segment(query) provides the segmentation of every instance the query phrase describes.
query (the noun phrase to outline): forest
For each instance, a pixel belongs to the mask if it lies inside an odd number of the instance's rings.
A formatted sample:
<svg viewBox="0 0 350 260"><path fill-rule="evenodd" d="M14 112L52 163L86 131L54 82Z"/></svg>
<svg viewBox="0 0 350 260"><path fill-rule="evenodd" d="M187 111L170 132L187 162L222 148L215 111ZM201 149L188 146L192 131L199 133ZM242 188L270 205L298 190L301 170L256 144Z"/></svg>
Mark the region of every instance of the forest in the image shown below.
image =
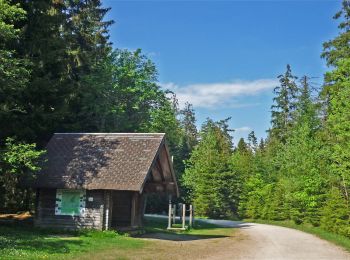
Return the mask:
<svg viewBox="0 0 350 260"><path fill-rule="evenodd" d="M235 144L229 124L230 118L217 121L208 118L197 131L195 112L190 102L180 109L175 93L160 88L156 64L139 49L135 50L119 49L109 39L109 28L113 21L106 21L105 17L110 9L103 6L101 0L0 0L0 212L15 212L33 209L35 192L23 186L21 180L33 178L35 172L40 170L46 143L54 132L165 132L171 152L174 156L174 166L180 186L183 201L194 204L197 215L215 218L241 219L292 220L297 224L308 223L332 232L350 237L350 210L349 206L350 178L350 0L343 0L341 9L334 17L339 23L339 35L323 44L323 52L319 55L326 61L328 68L321 87L316 87L309 75L294 75L290 65L278 76L279 85L275 87L271 110L271 127L267 131L267 138L258 140L253 131ZM153 199L148 207L153 211L161 211L166 202Z"/></svg>

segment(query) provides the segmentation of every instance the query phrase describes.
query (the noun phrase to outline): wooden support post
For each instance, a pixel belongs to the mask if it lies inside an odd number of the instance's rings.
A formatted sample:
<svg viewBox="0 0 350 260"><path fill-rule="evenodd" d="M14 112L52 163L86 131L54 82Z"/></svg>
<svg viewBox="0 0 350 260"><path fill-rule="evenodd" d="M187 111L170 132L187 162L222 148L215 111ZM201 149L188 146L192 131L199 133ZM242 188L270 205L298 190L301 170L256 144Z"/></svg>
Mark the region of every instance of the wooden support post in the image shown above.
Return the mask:
<svg viewBox="0 0 350 260"><path fill-rule="evenodd" d="M132 197L131 212L131 225L132 227L136 227L138 226L137 215L138 214L137 210L138 202L138 193L135 192Z"/></svg>
<svg viewBox="0 0 350 260"><path fill-rule="evenodd" d="M189 226L192 227L193 225L193 221L192 223L193 219L193 209L192 205L188 206L190 207L189 212L190 210L189 221Z"/></svg>
<svg viewBox="0 0 350 260"><path fill-rule="evenodd" d="M105 230L108 230L109 228L109 216L110 200L110 195L109 191L105 191Z"/></svg>
<svg viewBox="0 0 350 260"><path fill-rule="evenodd" d="M109 214L108 227L111 228L112 226L112 222L113 206L113 191L109 191Z"/></svg>
<svg viewBox="0 0 350 260"><path fill-rule="evenodd" d="M168 217L168 229L172 228L171 227L171 217L172 209L171 200L169 200L169 204Z"/></svg>
<svg viewBox="0 0 350 260"><path fill-rule="evenodd" d="M147 199L147 195L146 194L142 194L140 197L139 210L139 225L143 227L144 225L144 216L146 208Z"/></svg>
<svg viewBox="0 0 350 260"><path fill-rule="evenodd" d="M182 210L182 205L184 204L180 203L178 205L179 218L181 223L182 223L182 212L181 214Z"/></svg>
<svg viewBox="0 0 350 260"><path fill-rule="evenodd" d="M185 224L186 210L186 204L183 204L182 211L182 228L185 229Z"/></svg>

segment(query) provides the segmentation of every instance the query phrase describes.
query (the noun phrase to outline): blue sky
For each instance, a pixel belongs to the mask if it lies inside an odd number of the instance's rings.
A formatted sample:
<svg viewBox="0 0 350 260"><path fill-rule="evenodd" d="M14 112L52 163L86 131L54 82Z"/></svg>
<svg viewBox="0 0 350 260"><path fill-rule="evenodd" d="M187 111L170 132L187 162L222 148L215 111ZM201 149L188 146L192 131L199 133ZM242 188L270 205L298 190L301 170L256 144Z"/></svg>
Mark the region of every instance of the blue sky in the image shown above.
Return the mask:
<svg viewBox="0 0 350 260"><path fill-rule="evenodd" d="M104 5L112 8L107 18L115 20L115 24L111 28L111 39L115 47L133 49L140 48L158 65L160 85L173 90L177 95L181 104L187 101L194 104L199 126L208 116L216 120L232 117L230 127L237 130L233 137L236 144L239 137L246 137L251 130L255 131L258 137L265 137L270 124L270 107L272 103L272 90L276 83L276 77L284 72L286 64L290 64L295 74L299 76L306 75L314 78L313 82L321 84L323 74L327 69L324 62L320 57L323 42L337 35L337 23L331 18L340 7L340 0L307 0L237 1L233 0L219 1L166 1L133 1L103 0Z"/></svg>

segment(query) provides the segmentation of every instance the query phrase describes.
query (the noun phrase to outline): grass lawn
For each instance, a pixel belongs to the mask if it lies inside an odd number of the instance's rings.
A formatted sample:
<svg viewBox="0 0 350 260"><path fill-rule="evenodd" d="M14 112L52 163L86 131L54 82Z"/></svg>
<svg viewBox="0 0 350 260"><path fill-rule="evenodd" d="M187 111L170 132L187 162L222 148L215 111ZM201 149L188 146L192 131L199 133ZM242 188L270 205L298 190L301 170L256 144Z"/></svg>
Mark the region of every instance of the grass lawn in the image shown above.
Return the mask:
<svg viewBox="0 0 350 260"><path fill-rule="evenodd" d="M115 248L121 251L127 251L141 248L145 246L147 242L118 234L112 231L91 231L69 232L62 232L50 230L43 230L32 227L28 227L9 225L11 226L0 226L0 259L61 259L72 258L93 251L111 248Z"/></svg>
<svg viewBox="0 0 350 260"><path fill-rule="evenodd" d="M136 258L141 255L153 255L160 242L156 241L131 237L111 231L89 231L85 230L81 231L73 232L40 229L29 226L13 225L0 225L0 259L99 259L123 259ZM146 219L146 230L147 234L155 234L160 233L165 234L175 241L226 237L234 233L233 229L221 228L211 224L197 223L196 228L189 230L179 232L167 231L167 219L159 219L150 217ZM168 253L164 250L163 255Z"/></svg>
<svg viewBox="0 0 350 260"><path fill-rule="evenodd" d="M244 221L248 222L252 222L264 224L269 224L296 229L301 231L315 235L320 238L326 240L344 248L346 250L350 252L350 239L344 236L332 233L325 230L319 227L315 227L310 224L299 224L301 225L296 224L292 221L281 221L263 220L247 219Z"/></svg>

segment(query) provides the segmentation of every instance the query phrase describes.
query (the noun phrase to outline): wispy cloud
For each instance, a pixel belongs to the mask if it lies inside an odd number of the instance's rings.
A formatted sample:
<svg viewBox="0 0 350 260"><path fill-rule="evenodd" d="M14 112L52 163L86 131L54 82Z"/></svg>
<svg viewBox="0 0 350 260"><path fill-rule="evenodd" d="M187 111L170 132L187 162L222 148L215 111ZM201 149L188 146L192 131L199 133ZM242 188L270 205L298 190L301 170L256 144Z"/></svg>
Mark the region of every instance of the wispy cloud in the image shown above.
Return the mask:
<svg viewBox="0 0 350 260"><path fill-rule="evenodd" d="M252 131L252 128L247 126L242 126L244 127L235 128L234 131L235 129L235 133L244 133Z"/></svg>
<svg viewBox="0 0 350 260"><path fill-rule="evenodd" d="M183 106L187 101L197 107L203 107L208 108L220 106L221 107L237 107L248 106L245 104L236 104L235 98L254 95L270 90L275 87L278 83L276 79L257 79L259 80L245 81L238 81L217 83L190 84L181 86L174 83L167 83L161 84L163 88L173 91L176 95L179 101L180 106ZM247 105L251 106L252 104Z"/></svg>

